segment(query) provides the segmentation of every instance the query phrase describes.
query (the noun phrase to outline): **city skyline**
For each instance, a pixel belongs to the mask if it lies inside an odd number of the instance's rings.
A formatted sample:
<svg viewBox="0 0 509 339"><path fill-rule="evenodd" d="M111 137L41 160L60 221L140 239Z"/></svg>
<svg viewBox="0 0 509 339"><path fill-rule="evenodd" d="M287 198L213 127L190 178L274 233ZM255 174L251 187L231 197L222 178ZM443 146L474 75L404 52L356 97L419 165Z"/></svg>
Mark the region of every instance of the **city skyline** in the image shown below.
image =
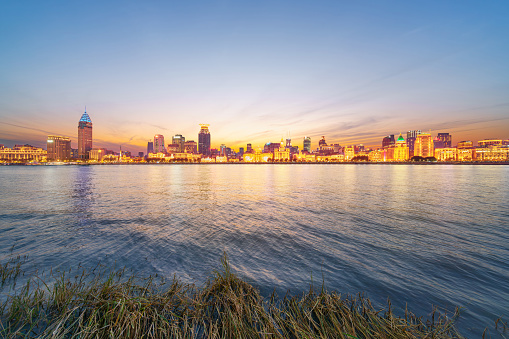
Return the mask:
<svg viewBox="0 0 509 339"><path fill-rule="evenodd" d="M457 140L506 139L509 129L509 68L505 62L509 49L509 6L503 3L449 2L432 1L420 4L400 2L383 5L372 2L275 3L262 1L255 4L215 2L199 5L176 3L160 4L146 3L76 4L4 3L0 5L3 31L0 42L9 47L0 57L4 71L0 79L0 144L10 145L27 143L44 148L47 135L70 136L73 148L77 148L76 121L86 105L94 121L94 147L117 149L120 145L134 152L146 150L146 143L154 134L196 136L196 124L209 124L213 135L211 148L219 148L222 143L238 148L250 143L255 147L290 135L293 140L311 136L313 149L323 134L333 143L377 146L382 136L416 130L452 133Z"/></svg>

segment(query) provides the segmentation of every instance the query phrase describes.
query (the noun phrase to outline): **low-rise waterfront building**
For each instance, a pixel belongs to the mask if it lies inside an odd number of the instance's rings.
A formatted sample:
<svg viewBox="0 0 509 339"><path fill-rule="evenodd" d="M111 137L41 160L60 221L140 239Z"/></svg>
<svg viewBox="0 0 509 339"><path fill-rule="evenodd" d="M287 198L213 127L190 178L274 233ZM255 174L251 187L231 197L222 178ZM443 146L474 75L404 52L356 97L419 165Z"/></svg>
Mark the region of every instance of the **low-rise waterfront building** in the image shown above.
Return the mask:
<svg viewBox="0 0 509 339"><path fill-rule="evenodd" d="M478 141L478 147L482 147L497 146L502 146L503 144L503 140L501 139L486 139Z"/></svg>
<svg viewBox="0 0 509 339"><path fill-rule="evenodd" d="M460 149L469 148L473 148L473 142L471 141L460 141L459 143L458 141L457 148Z"/></svg>
<svg viewBox="0 0 509 339"><path fill-rule="evenodd" d="M476 161L498 162L505 161L503 162L509 161L509 146L491 146L480 148L476 148Z"/></svg>
<svg viewBox="0 0 509 339"><path fill-rule="evenodd" d="M102 148L93 148L93 149L89 151L89 156L90 160L97 161L102 161L104 157L107 153L106 149Z"/></svg>
<svg viewBox="0 0 509 339"><path fill-rule="evenodd" d="M368 153L368 160L372 162L383 162L384 160L384 150L380 149L376 149L378 150L374 150Z"/></svg>
<svg viewBox="0 0 509 339"><path fill-rule="evenodd" d="M458 160L457 152L457 148L451 148L453 147L449 148L439 148L435 149L435 158L439 161L445 162L456 161Z"/></svg>
<svg viewBox="0 0 509 339"><path fill-rule="evenodd" d="M457 160L461 162L468 162L475 161L476 159L476 149L472 147L468 148L459 148L458 146L457 151Z"/></svg>
<svg viewBox="0 0 509 339"><path fill-rule="evenodd" d="M356 154L356 150L354 145L349 145L351 146L346 146L344 150L344 159L345 161L349 161L353 159L354 158Z"/></svg>
<svg viewBox="0 0 509 339"><path fill-rule="evenodd" d="M39 162L46 161L47 157L47 151L42 148L32 146L27 144L28 145L16 145L12 148L7 148L2 145L0 147L0 161L5 162Z"/></svg>

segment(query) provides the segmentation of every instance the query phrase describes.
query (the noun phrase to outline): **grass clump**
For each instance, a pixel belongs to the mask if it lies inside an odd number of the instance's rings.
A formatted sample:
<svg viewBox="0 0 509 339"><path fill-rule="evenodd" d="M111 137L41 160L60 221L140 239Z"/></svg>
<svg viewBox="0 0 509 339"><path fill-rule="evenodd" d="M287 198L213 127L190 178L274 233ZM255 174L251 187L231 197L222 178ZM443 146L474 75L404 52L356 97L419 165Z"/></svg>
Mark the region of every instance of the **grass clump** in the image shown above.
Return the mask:
<svg viewBox="0 0 509 339"><path fill-rule="evenodd" d="M165 281L156 277L142 278L127 273L123 270L95 272L81 269L80 273L72 275L66 272L55 275L51 273L51 285L37 277L31 278L13 294L8 294L0 309L0 337L5 338L376 338L461 338L453 326L457 311L451 319L434 311L430 320L424 320L408 312L403 317L396 316L389 302L387 308L377 310L368 299L361 295L344 297L334 292L330 293L323 288L319 293L312 289L301 296L286 296L280 299L274 294L267 300L262 297L258 290L232 272L226 256L222 257L222 269L214 272L202 288L183 283L176 278L170 281Z"/></svg>

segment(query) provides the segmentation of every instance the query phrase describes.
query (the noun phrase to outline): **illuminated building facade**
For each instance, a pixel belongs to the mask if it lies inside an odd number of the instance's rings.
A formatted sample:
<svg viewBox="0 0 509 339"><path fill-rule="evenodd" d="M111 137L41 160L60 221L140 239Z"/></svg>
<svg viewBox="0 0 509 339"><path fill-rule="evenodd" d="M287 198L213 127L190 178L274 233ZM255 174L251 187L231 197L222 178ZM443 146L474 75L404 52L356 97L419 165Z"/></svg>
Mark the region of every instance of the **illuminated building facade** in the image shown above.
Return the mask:
<svg viewBox="0 0 509 339"><path fill-rule="evenodd" d="M432 136L428 133L422 133L418 135L417 136L415 141L414 152L414 156L427 157L434 157L434 145Z"/></svg>
<svg viewBox="0 0 509 339"><path fill-rule="evenodd" d="M244 153L243 157L243 161L247 163L261 163L272 162L273 160L273 153L264 153L259 149L255 149L254 152L250 153Z"/></svg>
<svg viewBox="0 0 509 339"><path fill-rule="evenodd" d="M355 146L351 145L352 146L346 146L344 150L344 159L345 161L349 161L353 159L355 157L356 153L356 151Z"/></svg>
<svg viewBox="0 0 509 339"><path fill-rule="evenodd" d="M394 161L405 161L409 160L409 149L401 133L395 143L393 158Z"/></svg>
<svg viewBox="0 0 509 339"><path fill-rule="evenodd" d="M177 143L173 144L168 144L166 150L168 154L171 154L180 153L180 144L176 144Z"/></svg>
<svg viewBox="0 0 509 339"><path fill-rule="evenodd" d="M78 124L78 157L81 159L88 159L88 153L92 148L92 122L90 118L85 109L85 111L81 117Z"/></svg>
<svg viewBox="0 0 509 339"><path fill-rule="evenodd" d="M457 160L459 161L466 162L475 161L476 159L476 149L472 147L466 148L468 147L460 148L458 147L456 153L457 151Z"/></svg>
<svg viewBox="0 0 509 339"><path fill-rule="evenodd" d="M94 148L96 149L92 149L89 153L89 156L90 160L101 161L102 161L104 157L106 154L106 149L102 148Z"/></svg>
<svg viewBox="0 0 509 339"><path fill-rule="evenodd" d="M154 153L154 145L152 141L148 141L147 146L147 155L151 153Z"/></svg>
<svg viewBox="0 0 509 339"><path fill-rule="evenodd" d="M197 144L195 141L191 140L184 142L184 153L188 153L195 154L197 153Z"/></svg>
<svg viewBox="0 0 509 339"><path fill-rule="evenodd" d="M164 141L164 136L159 134L156 134L154 137L154 144L153 142L154 153L166 153Z"/></svg>
<svg viewBox="0 0 509 339"><path fill-rule="evenodd" d="M374 150L368 153L368 160L374 162L383 162L384 160L384 155L385 151L383 150L377 149L379 150Z"/></svg>
<svg viewBox="0 0 509 339"><path fill-rule="evenodd" d="M180 134L178 134L172 137L172 144L177 144L178 146L178 153L183 153L184 151L185 137L184 137Z"/></svg>
<svg viewBox="0 0 509 339"><path fill-rule="evenodd" d="M481 147L497 146L501 146L503 142L503 140L501 139L483 139L485 140L478 141L478 146Z"/></svg>
<svg viewBox="0 0 509 339"><path fill-rule="evenodd" d="M47 158L47 151L41 148L28 145L16 145L12 148L6 148L2 145L0 145L0 161L5 162L24 162L37 161L35 162L45 161Z"/></svg>
<svg viewBox="0 0 509 339"><path fill-rule="evenodd" d="M274 153L273 159L274 161L278 161L280 162L285 161L289 161L290 159L290 152L289 148L286 148L284 143L282 138L281 140L280 147L276 150L274 150L273 155Z"/></svg>
<svg viewBox="0 0 509 339"><path fill-rule="evenodd" d="M53 136L49 135L47 139L47 161L67 161L71 159L71 142L70 138L61 136Z"/></svg>
<svg viewBox="0 0 509 339"><path fill-rule="evenodd" d="M211 153L210 149L211 145L211 136L208 127L210 126L207 124L200 124L200 131L198 135L198 153L207 156L209 156Z"/></svg>
<svg viewBox="0 0 509 339"><path fill-rule="evenodd" d="M479 148L476 149L476 161L487 162L496 162L505 161L503 162L509 161L509 146L491 146Z"/></svg>
<svg viewBox="0 0 509 339"><path fill-rule="evenodd" d="M246 149L246 153L251 153L252 151L252 144L248 143L250 144L247 144Z"/></svg>
<svg viewBox="0 0 509 339"><path fill-rule="evenodd" d="M304 151L311 152L311 137L304 137L303 145L303 149Z"/></svg>
<svg viewBox="0 0 509 339"><path fill-rule="evenodd" d="M407 132L407 138L406 140L408 148L409 146L409 152L411 158L414 154L414 150L415 142L417 135L418 135L422 133L421 130L412 130Z"/></svg>
<svg viewBox="0 0 509 339"><path fill-rule="evenodd" d="M458 149L471 148L473 147L473 142L471 141L460 141L459 143L458 141L457 147Z"/></svg>
<svg viewBox="0 0 509 339"><path fill-rule="evenodd" d="M458 152L457 148L452 148L448 147L450 148L441 148L435 149L435 158L439 161L448 162L453 161L457 161L458 157Z"/></svg>

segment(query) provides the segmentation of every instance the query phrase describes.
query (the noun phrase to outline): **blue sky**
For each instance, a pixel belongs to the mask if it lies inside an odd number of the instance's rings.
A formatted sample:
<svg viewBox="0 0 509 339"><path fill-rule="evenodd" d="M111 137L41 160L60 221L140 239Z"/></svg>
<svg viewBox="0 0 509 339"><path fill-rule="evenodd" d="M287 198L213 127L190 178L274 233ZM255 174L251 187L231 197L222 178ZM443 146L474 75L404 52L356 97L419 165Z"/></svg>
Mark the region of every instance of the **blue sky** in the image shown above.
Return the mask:
<svg viewBox="0 0 509 339"><path fill-rule="evenodd" d="M344 145L355 143L379 146L382 136L417 129L453 133L453 141L509 137L509 1L311 1L126 1L116 2L12 1L0 3L0 65L0 143L10 146L18 142L44 146L47 134L68 135L76 148L77 124L85 105L94 125L94 146L142 151L155 133L163 134L168 142L177 132L196 141L200 123L210 123L213 147L223 143L236 148L250 142L257 146L290 135L298 146L305 135L312 136L314 146L322 134L330 141Z"/></svg>

